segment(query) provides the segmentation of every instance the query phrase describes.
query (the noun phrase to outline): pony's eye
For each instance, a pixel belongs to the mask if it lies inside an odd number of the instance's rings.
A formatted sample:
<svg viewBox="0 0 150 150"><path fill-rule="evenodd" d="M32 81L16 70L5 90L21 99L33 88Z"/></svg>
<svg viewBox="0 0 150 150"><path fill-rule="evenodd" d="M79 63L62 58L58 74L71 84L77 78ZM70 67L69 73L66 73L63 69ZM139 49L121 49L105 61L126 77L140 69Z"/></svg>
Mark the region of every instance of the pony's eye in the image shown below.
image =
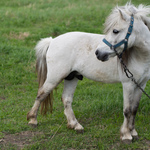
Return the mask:
<svg viewBox="0 0 150 150"><path fill-rule="evenodd" d="M114 34L118 34L120 32L118 30L114 29L113 32Z"/></svg>

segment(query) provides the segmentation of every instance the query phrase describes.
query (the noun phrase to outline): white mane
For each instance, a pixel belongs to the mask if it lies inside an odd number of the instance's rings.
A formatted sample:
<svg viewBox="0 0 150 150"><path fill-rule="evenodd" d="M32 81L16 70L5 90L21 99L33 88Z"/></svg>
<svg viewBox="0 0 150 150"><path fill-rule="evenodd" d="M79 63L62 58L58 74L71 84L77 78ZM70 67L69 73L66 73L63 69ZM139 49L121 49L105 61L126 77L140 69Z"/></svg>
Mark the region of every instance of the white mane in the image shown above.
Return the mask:
<svg viewBox="0 0 150 150"><path fill-rule="evenodd" d="M120 24L118 23L122 20L121 18L121 14L120 16L119 10L120 10L129 15L130 17L133 13L134 17L134 18L139 19L143 18L141 17L145 17L149 15L150 15L150 4L149 6L145 6L141 4L137 7L136 7L132 4L130 2L128 3L124 6L118 7L120 6L115 7L112 11L112 12L108 17L106 20L105 25L104 23L105 28L104 32L105 34L117 24Z"/></svg>

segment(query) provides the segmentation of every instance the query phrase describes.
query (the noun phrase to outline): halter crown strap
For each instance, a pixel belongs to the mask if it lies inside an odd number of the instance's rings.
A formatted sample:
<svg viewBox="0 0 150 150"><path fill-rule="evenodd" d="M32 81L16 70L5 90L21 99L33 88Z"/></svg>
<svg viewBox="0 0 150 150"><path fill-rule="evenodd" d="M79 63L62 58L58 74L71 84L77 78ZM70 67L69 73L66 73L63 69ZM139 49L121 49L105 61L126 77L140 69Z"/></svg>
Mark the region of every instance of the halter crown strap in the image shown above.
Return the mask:
<svg viewBox="0 0 150 150"><path fill-rule="evenodd" d="M126 38L122 40L118 43L114 45L113 45L104 38L103 41L104 43L110 47L110 49L117 49L115 48L119 47L124 44L124 48L122 52L119 56L121 58L124 51L127 49L128 45L128 40L132 32L133 28L134 18L132 14L131 16L130 25L128 29L128 31L125 37Z"/></svg>

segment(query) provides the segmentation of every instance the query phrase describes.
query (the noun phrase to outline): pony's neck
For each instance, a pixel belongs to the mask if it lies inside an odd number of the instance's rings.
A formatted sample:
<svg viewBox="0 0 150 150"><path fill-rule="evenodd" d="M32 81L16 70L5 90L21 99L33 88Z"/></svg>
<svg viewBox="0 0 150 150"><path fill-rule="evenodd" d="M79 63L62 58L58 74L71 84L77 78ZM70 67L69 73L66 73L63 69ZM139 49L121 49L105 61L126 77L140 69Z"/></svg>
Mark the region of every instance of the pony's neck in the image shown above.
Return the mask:
<svg viewBox="0 0 150 150"><path fill-rule="evenodd" d="M150 32L146 26L142 29L144 30L140 30L140 32L138 32L136 37L135 44L134 49L133 47L134 53L135 53L141 57L141 60L143 57L143 60L148 61L150 61Z"/></svg>
<svg viewBox="0 0 150 150"><path fill-rule="evenodd" d="M130 48L126 51L124 52L123 57L122 55L124 61L126 64L127 65L133 63L140 63L140 61L143 65L144 63L148 64L146 63L150 64L150 32L148 33L144 36L143 34L139 35L141 34L138 35L138 39L134 40L136 41L134 46Z"/></svg>

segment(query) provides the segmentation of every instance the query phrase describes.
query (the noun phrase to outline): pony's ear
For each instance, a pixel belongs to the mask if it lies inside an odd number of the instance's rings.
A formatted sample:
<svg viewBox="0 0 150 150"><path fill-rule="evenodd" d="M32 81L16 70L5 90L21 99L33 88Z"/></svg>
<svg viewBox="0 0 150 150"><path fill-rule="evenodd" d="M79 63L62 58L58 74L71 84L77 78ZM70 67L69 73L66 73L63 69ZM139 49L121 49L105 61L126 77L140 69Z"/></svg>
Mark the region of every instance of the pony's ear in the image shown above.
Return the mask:
<svg viewBox="0 0 150 150"><path fill-rule="evenodd" d="M129 16L126 14L120 9L118 9L121 17L123 20L128 21L129 20Z"/></svg>
<svg viewBox="0 0 150 150"><path fill-rule="evenodd" d="M143 16L141 17L143 21L150 31L150 18L149 17L145 17Z"/></svg>

